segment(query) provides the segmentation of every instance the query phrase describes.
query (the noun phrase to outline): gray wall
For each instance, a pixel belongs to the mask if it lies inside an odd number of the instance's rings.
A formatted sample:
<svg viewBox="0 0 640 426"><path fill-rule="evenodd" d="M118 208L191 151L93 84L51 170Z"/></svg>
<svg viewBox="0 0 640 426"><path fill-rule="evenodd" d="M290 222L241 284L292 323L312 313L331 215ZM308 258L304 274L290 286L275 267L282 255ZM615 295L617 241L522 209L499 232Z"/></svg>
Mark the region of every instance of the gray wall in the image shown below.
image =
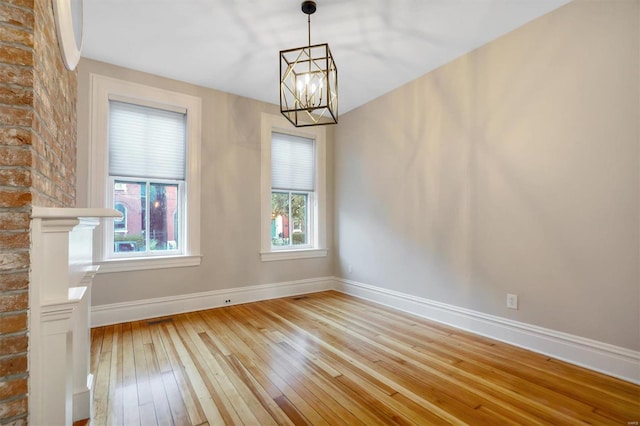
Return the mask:
<svg viewBox="0 0 640 426"><path fill-rule="evenodd" d="M202 184L201 241L202 265L196 267L104 274L99 274L94 281L92 305L98 305L206 291L288 281L332 275L333 215L328 213L327 245L330 253L329 257L275 262L260 262L260 129L262 112L280 113L277 106L99 62L83 59L78 67L78 178L77 207L87 207L88 146L89 134L89 72L202 97ZM327 173L327 212L333 212L332 178L333 174L329 161ZM333 158L332 132L327 133L327 158Z"/></svg>
<svg viewBox="0 0 640 426"><path fill-rule="evenodd" d="M631 0L575 1L341 117L335 136L335 227L337 247L336 275L393 290L635 349L640 349L639 112L639 2ZM520 310L506 310L505 301L507 292L519 295Z"/></svg>

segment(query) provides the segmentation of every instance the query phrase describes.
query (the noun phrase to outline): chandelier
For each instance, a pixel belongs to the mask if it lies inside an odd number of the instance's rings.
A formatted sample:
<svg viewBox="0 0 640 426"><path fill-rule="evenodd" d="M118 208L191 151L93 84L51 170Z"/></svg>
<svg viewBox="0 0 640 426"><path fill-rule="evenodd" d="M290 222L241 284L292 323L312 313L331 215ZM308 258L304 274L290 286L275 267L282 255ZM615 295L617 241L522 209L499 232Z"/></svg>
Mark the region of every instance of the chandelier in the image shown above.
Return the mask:
<svg viewBox="0 0 640 426"><path fill-rule="evenodd" d="M316 3L312 1L302 1L301 10L308 16L308 46L280 51L280 111L295 127L301 127L319 125L334 124L338 122L337 69L328 44L321 44L311 45L310 15L316 11Z"/></svg>

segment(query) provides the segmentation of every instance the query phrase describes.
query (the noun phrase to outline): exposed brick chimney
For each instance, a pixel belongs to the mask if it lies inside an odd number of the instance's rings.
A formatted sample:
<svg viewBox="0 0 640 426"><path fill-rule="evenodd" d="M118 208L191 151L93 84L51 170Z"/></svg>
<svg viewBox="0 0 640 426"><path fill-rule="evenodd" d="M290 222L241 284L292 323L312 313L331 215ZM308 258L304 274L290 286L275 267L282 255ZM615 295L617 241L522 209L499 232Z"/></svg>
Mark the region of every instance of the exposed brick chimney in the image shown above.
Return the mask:
<svg viewBox="0 0 640 426"><path fill-rule="evenodd" d="M29 215L32 206L63 207L75 207L76 133L76 102L77 94L76 73L67 71L61 60L54 21L52 2L48 0L0 0L0 423L26 424L28 415L27 396L28 362L28 299L30 260Z"/></svg>

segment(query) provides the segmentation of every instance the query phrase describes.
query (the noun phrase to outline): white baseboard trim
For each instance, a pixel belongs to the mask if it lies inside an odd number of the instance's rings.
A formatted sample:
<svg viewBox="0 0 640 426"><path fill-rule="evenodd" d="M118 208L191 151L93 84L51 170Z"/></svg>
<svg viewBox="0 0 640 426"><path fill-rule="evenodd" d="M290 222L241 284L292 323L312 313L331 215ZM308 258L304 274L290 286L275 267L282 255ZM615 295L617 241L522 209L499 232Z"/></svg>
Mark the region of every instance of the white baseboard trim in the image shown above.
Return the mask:
<svg viewBox="0 0 640 426"><path fill-rule="evenodd" d="M228 289L166 297L103 305L91 306L91 326L95 327L176 314L258 301L311 293L333 289L334 283L332 276L309 279ZM230 303L224 302L231 299Z"/></svg>
<svg viewBox="0 0 640 426"><path fill-rule="evenodd" d="M546 355L577 365L638 384L640 384L640 352L589 339L516 321L426 299L341 278L334 278L334 289L338 291L417 315L435 321Z"/></svg>

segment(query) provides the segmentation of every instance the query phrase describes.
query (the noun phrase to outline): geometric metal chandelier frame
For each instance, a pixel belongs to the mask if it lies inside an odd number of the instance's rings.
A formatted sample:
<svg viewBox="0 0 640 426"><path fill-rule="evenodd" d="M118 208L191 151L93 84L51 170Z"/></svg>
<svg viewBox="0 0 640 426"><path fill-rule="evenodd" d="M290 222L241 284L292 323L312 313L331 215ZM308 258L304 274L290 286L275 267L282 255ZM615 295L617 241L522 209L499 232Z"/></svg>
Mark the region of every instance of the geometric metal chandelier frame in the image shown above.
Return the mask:
<svg viewBox="0 0 640 426"><path fill-rule="evenodd" d="M308 15L308 46L280 51L280 111L295 127L334 124L338 122L338 75L337 68L328 44L321 44L311 45L310 26L310 15L316 11L316 4L312 1L303 1L301 10Z"/></svg>

